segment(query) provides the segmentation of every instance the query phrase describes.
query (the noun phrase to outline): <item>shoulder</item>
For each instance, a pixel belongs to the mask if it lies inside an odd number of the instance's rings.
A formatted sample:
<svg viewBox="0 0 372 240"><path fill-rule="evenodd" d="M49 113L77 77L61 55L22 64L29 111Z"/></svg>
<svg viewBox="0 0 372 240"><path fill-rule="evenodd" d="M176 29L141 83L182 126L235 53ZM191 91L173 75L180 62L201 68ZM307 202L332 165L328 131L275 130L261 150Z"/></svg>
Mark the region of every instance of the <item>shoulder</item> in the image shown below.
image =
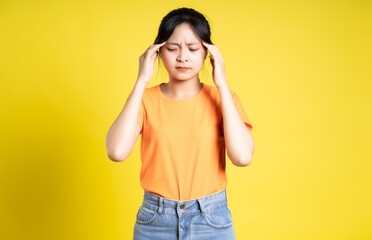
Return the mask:
<svg viewBox="0 0 372 240"><path fill-rule="evenodd" d="M204 84L206 94L210 97L214 99L219 99L220 97L219 91L217 87L215 86ZM233 97L237 96L236 95L235 91L234 91L230 89L230 92Z"/></svg>
<svg viewBox="0 0 372 240"><path fill-rule="evenodd" d="M149 100L151 101L152 100L159 95L158 94L157 92L159 88L160 84L157 84L157 85L149 87L146 88L143 94L143 99L144 101Z"/></svg>
<svg viewBox="0 0 372 240"><path fill-rule="evenodd" d="M146 88L144 93L148 94L152 94L156 92L157 88L160 87L160 84L159 84L149 87Z"/></svg>

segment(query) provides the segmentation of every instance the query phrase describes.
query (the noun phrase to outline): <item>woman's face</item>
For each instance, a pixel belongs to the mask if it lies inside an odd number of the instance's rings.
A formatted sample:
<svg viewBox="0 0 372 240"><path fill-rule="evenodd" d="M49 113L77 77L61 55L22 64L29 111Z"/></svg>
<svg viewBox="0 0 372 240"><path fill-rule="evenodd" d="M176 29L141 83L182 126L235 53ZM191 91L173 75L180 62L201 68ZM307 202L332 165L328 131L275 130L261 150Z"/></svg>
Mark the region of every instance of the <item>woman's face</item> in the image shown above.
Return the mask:
<svg viewBox="0 0 372 240"><path fill-rule="evenodd" d="M166 42L166 44L161 48L160 55L163 61L164 65L168 72L170 77L175 80L187 80L197 78L200 71L203 65L205 59L206 53L205 49L202 45L201 40L190 25L186 23L182 23L176 27L172 34Z"/></svg>

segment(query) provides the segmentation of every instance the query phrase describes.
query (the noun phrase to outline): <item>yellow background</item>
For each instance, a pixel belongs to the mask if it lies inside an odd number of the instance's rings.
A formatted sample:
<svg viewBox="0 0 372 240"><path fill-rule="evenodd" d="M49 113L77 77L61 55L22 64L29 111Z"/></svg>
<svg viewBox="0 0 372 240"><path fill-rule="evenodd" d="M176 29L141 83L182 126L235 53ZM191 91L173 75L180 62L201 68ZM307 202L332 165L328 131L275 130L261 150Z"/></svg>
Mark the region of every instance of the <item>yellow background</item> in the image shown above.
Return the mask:
<svg viewBox="0 0 372 240"><path fill-rule="evenodd" d="M116 163L109 160L106 153L105 138L109 128L118 115L133 87L138 73L138 58L154 40L162 17L172 9L183 6L192 7L206 15L211 25L212 39L224 58L229 87L238 94L253 126L252 134L255 141L255 152L250 167L236 168L227 158L228 199L238 240L290 239L372 239L371 154L371 107L372 1L201 1L87 1L11 1L1 0L0 5L1 148L0 183L0 239L131 239L137 211L142 202L143 192L139 182L140 160L138 139L134 152L125 162ZM148 85L152 86L163 81L160 75ZM203 82L213 84L211 77Z"/></svg>

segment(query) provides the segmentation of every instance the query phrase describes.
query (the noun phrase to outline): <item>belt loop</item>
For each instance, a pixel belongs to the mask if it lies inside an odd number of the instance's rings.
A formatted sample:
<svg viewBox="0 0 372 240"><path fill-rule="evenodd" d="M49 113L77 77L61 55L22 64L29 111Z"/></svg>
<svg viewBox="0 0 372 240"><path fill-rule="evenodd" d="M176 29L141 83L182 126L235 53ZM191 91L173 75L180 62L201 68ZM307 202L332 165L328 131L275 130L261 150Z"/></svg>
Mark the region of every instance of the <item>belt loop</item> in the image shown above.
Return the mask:
<svg viewBox="0 0 372 240"><path fill-rule="evenodd" d="M197 199L198 202L201 210L202 215L204 215L206 213L205 210L204 206L201 199Z"/></svg>
<svg viewBox="0 0 372 240"><path fill-rule="evenodd" d="M160 215L161 215L163 206L163 199L164 198L160 197L159 197L158 201L159 199L158 213Z"/></svg>

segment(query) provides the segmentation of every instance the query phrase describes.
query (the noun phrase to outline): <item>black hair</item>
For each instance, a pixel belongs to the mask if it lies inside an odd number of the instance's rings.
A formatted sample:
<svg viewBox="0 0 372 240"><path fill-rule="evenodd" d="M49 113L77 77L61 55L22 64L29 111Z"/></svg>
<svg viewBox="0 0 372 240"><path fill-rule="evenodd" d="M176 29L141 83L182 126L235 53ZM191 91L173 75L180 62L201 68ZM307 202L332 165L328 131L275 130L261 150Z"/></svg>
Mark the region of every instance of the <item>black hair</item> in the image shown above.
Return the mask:
<svg viewBox="0 0 372 240"><path fill-rule="evenodd" d="M182 23L186 23L190 24L198 36L205 42L209 44L213 44L211 40L211 35L210 26L207 20L204 15L193 9L184 7L183 8L179 8L171 11L163 18L159 27L158 34L153 44L159 44L167 40L172 34L174 30L178 25Z"/></svg>

